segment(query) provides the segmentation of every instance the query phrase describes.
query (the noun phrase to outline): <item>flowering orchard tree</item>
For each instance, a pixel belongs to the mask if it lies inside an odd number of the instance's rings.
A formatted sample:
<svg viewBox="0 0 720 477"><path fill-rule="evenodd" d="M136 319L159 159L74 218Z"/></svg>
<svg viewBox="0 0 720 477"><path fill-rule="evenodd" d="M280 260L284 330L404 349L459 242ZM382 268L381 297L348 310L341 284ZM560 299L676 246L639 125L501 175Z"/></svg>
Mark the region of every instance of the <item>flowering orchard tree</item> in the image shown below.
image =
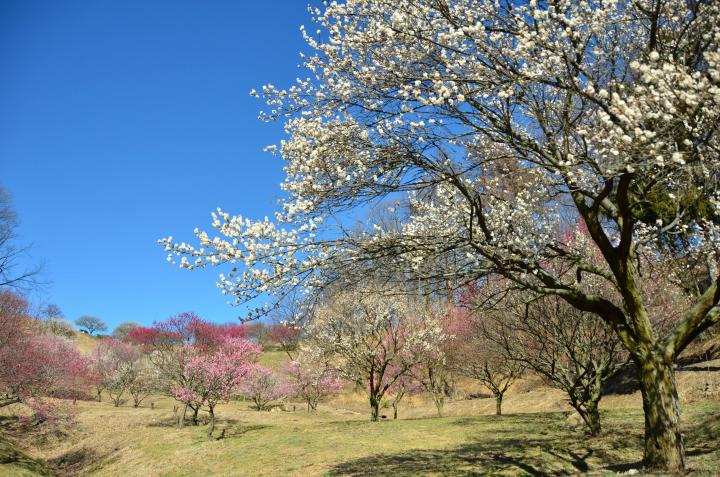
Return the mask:
<svg viewBox="0 0 720 477"><path fill-rule="evenodd" d="M123 397L130 389L138 378L140 370L139 362L141 358L140 352L132 345L114 338L107 338L100 341L93 350L91 357L91 363L98 400L101 400L102 391L107 392L116 408L123 402Z"/></svg>
<svg viewBox="0 0 720 477"><path fill-rule="evenodd" d="M162 381L160 372L150 361L147 357L141 357L136 366L136 373L135 377L128 387L128 391L133 400L133 407L138 408L146 398L155 393L162 391Z"/></svg>
<svg viewBox="0 0 720 477"><path fill-rule="evenodd" d="M178 399L184 406L178 420L178 427L184 426L185 415L188 407L193 411L192 422L197 425L197 416L203 403L188 398L196 395L191 393L183 396L189 399L181 399L175 391L179 389L192 389L191 378L187 373L187 365L196 356L210 353L224 343L227 339L244 335L243 326L225 325L216 325L203 320L193 312L184 312L160 322L155 322L152 327L135 327L127 333L128 342L139 344L148 355L149 360L156 366L164 383L162 387L166 393Z"/></svg>
<svg viewBox="0 0 720 477"><path fill-rule="evenodd" d="M0 295L0 352L5 353L19 346L33 331L33 323L29 315L29 303L24 297L15 292L8 290L1 290Z"/></svg>
<svg viewBox="0 0 720 477"><path fill-rule="evenodd" d="M254 408L258 411L269 410L270 403L287 396L291 391L285 383L281 382L278 376L272 369L256 364L249 368L241 382L239 388L239 394L245 398L251 400L254 404Z"/></svg>
<svg viewBox="0 0 720 477"><path fill-rule="evenodd" d="M508 360L521 364L534 371L544 379L546 383L567 393L570 405L575 409L586 424L590 435L597 436L601 431L599 404L605 384L627 364L627 356L617 337L605 323L586 313L576 309L556 297L544 297L540 299L528 297L512 297L518 301L505 310L494 312L502 314L493 325L493 331L486 337L504 350Z"/></svg>
<svg viewBox="0 0 720 477"><path fill-rule="evenodd" d="M331 366L326 356L322 355L321 350L314 348L303 348L296 359L292 361L285 367L284 372L289 377L289 387L290 395L302 399L307 405L307 413L316 411L318 403L322 400L338 392L342 386L339 375Z"/></svg>
<svg viewBox="0 0 720 477"><path fill-rule="evenodd" d="M629 356L610 326L593 315L573 307L557 296L539 297L535 294L524 291L511 291L498 279L482 287L468 287L468 293L463 293L463 304L472 308L493 301L492 295L500 290L505 298L494 307L480 314L483 320L491 320L489 332L485 337L504 350L507 359L521 363L543 377L546 383L567 393L570 403L586 424L591 435L598 435L601 431L599 404L605 384L624 368L628 361ZM687 297L680 288L672 283L672 273L664 263L656 263L655 257L640 257L645 272L637 284L650 315L653 326L660 332L671 329L687 304ZM594 263L601 263L601 253L588 239L586 228L581 225L565 233L567 241L584 241ZM593 287L597 294L616 297L620 294L603 279L590 275L583 278L586 288Z"/></svg>
<svg viewBox="0 0 720 477"><path fill-rule="evenodd" d="M268 85L258 93L271 107L263 118L284 120L289 138L274 148L286 162L282 188L289 195L274 218L255 221L218 210L213 221L217 236L196 230L199 247L162 239L171 261L178 255L184 268L233 263L230 273L220 275L218 287L241 303L268 292L281 296L298 286L321 286L337 270L381 256L395 258L395 271L413 268L437 278L425 265L437 256L451 254L453 267L441 277L470 281L492 271L535 293L557 295L578 309L594 314L611 326L638 366L645 414L644 465L650 469L680 471L686 466L672 363L692 340L720 319L717 255L720 238L720 163L717 125L720 117L720 3L698 0L561 0L557 1L425 0L398 2L387 0L345 0L313 10L320 33L305 35L312 52L303 62L308 74L287 90ZM636 258L641 253L707 257L704 272L708 278L676 326L666 333L657 333L638 288L639 267ZM408 193L413 209L397 230L353 236L331 230L325 218L395 193ZM588 261L585 250L559 240L556 229L567 217L581 217L604 260L600 267ZM582 276L597 275L620 291L619 301L585 288Z"/></svg>
<svg viewBox="0 0 720 477"><path fill-rule="evenodd" d="M0 408L21 402L32 410L32 421L37 424L41 423L57 428L71 421L72 415L64 406L47 401L44 397L50 397L73 400L84 397L90 378L87 359L79 353L73 344L62 338L51 335L44 335L41 327L29 317L29 306L24 297L10 290L1 290L0 295L0 393L4 396L0 400Z"/></svg>
<svg viewBox="0 0 720 477"><path fill-rule="evenodd" d="M221 344L208 353L198 354L189 359L185 367L184 373L187 378L183 386L172 389L175 397L182 402L192 402L207 406L210 419L207 434L208 438L212 439L215 423L215 409L218 403L228 401L233 393L239 391L242 384L251 377L255 367L252 363L261 351L260 347L244 339L235 337L228 337Z"/></svg>
<svg viewBox="0 0 720 477"><path fill-rule="evenodd" d="M0 407L16 403L38 403L45 397L52 397L64 399L75 399L84 397L84 390L89 378L88 361L76 348L74 344L63 338L47 335L29 334L13 342L12 346L0 348L0 388L4 397L0 403Z"/></svg>
<svg viewBox="0 0 720 477"><path fill-rule="evenodd" d="M355 289L347 288L330 296L325 304L318 309L307 330L310 346L326 356L334 356L334 362L342 376L366 391L371 406L371 420L377 421L379 417L379 406L384 396L397 380L407 374L432 350L443 335L442 330L433 315L423 316L425 309L409 297L399 294L388 296L373 286L363 291L358 285Z"/></svg>
<svg viewBox="0 0 720 477"><path fill-rule="evenodd" d="M294 360L293 353L297 350L301 334L301 328L293 323L284 322L273 324L270 328L270 338L273 343L277 344L280 349L286 353L291 360Z"/></svg>
<svg viewBox="0 0 720 477"><path fill-rule="evenodd" d="M448 316L447 308L427 305L425 313L436 313L438 322L443 332L440 336L435 337L434 346L430 347L422 355L418 365L413 368L412 374L419 383L430 395L436 407L438 416L442 417L446 397L450 396L453 390L453 371L449 357L453 352L456 343L452 334L452 316Z"/></svg>

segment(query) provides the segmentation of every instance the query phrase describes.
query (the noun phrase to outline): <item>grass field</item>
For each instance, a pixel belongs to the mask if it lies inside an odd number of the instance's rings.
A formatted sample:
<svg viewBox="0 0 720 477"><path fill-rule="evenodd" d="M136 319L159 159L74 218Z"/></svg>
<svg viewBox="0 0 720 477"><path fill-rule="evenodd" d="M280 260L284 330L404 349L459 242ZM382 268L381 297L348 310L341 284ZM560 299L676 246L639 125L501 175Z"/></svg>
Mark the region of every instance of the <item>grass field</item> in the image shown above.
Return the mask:
<svg viewBox="0 0 720 477"><path fill-rule="evenodd" d="M154 400L154 408L113 407L109 402L77 402L78 427L66 439L41 442L31 434L23 434L11 417L2 418L3 437L0 441L0 476L77 475L100 476L309 476L516 475L612 475L640 468L643 418L638 394L609 396L603 399L603 436L589 439L566 405L562 394L529 380L517 384L506 399L504 416L494 416L494 399L455 400L446 405L446 417L435 417L432 404L421 396L403 402L398 421L368 422L368 408L363 396L349 391L321 406L317 414L308 416L300 404L286 403L286 411L256 412L243 402L232 402L217 409L219 423L216 435L225 430L224 439L208 441L204 426L190 426L180 430L173 428L173 401L164 397ZM683 423L690 469L694 475L717 475L720 471L720 401L695 398L691 388L712 374L703 370L677 373L683 400ZM264 357L267 365L282 366L280 353Z"/></svg>
<svg viewBox="0 0 720 477"><path fill-rule="evenodd" d="M227 405L220 410L221 428L227 429L224 440L207 441L203 427L173 428L168 407L172 402L164 401L155 409L112 408L108 403L84 403L80 408L80 427L67 442L35 451L48 462L43 465L25 455L4 453L0 475L54 475L153 476L249 475L285 476L322 475L345 476L378 475L566 475L583 472L605 475L637 468L641 457L642 415L639 409L614 409L604 413L605 432L601 438L587 439L580 427L568 422L564 412L515 414L502 416L430 417L371 423L355 413L325 407L314 417L301 412L255 412L240 404ZM686 405L684 409L685 427L690 467L699 475L716 475L720 458L720 403L708 401Z"/></svg>

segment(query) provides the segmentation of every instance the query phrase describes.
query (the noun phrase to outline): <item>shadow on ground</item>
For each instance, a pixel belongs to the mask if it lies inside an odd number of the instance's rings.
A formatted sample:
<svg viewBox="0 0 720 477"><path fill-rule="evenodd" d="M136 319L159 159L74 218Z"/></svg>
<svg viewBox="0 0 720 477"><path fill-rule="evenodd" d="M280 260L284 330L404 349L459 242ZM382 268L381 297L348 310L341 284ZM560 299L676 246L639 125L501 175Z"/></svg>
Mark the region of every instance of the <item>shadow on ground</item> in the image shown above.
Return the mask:
<svg viewBox="0 0 720 477"><path fill-rule="evenodd" d="M395 477L422 475L466 476L477 475L565 476L586 473L606 473L625 472L641 468L642 431L636 428L629 429L625 426L607 424L603 436L596 438L590 438L578 430L568 431L568 427L558 423L558 415L502 416L507 428L485 432L474 437L473 441L461 446L448 448L412 450L400 453L376 455L340 463L329 470L328 476L380 476L391 475ZM697 458L695 465L702 463L697 456L707 456L710 470L716 463L716 457L720 452L720 416L688 427L684 433L687 438L687 456ZM462 418L457 420L458 426L471 426L480 423L478 419ZM527 426L527 438L518 438L523 432L522 425ZM483 419L484 426L488 424L489 419Z"/></svg>
<svg viewBox="0 0 720 477"><path fill-rule="evenodd" d="M41 475L53 475L53 474L42 461L31 458L14 446L11 442L0 436L0 466L7 465L13 465L19 472L20 468L28 473L35 473Z"/></svg>
<svg viewBox="0 0 720 477"><path fill-rule="evenodd" d="M512 475L541 476L549 475L564 476L585 472L591 468L586 460L595 453L592 448L583 448L578 451L555 448L553 442L531 440L497 439L446 449L416 450L398 454L373 456L339 464L329 471L329 475L336 476L410 476L428 474L450 476L485 475L502 474Z"/></svg>

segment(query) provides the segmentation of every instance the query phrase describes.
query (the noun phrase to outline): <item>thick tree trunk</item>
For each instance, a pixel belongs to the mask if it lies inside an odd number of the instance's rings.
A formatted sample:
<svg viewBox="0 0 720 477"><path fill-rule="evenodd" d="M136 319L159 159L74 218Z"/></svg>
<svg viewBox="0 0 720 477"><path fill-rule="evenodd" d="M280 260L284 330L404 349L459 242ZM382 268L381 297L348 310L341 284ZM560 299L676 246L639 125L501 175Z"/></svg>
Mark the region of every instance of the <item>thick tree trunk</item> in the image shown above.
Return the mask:
<svg viewBox="0 0 720 477"><path fill-rule="evenodd" d="M97 398L98 402L102 402L102 390L97 389Z"/></svg>
<svg viewBox="0 0 720 477"><path fill-rule="evenodd" d="M645 419L645 443L643 463L646 469L682 473L685 467L685 453L679 425L680 409L672 365L653 355L639 364L639 376L642 394Z"/></svg>
<svg viewBox="0 0 720 477"><path fill-rule="evenodd" d="M395 419L396 420L398 416L398 403L395 401L394 400L392 404L393 410L393 419Z"/></svg>
<svg viewBox="0 0 720 477"><path fill-rule="evenodd" d="M198 415L200 408L199 406L195 407L191 407L193 406L190 407L193 409L193 414L192 421L193 425L198 425Z"/></svg>
<svg viewBox="0 0 720 477"><path fill-rule="evenodd" d="M379 404L380 404L379 400L373 397L370 398L371 414L371 421L378 421L379 419Z"/></svg>
<svg viewBox="0 0 720 477"><path fill-rule="evenodd" d="M215 419L214 410L212 406L209 406L208 410L209 416L209 420L207 436L211 441L213 438L213 433L215 425Z"/></svg>
<svg viewBox="0 0 720 477"><path fill-rule="evenodd" d="M583 406L578 406L576 410L587 425L589 434L594 437L600 435L601 431L601 424L598 403L587 403Z"/></svg>
<svg viewBox="0 0 720 477"><path fill-rule="evenodd" d="M179 414L178 421L178 428L181 429L184 427L185 417L188 406L186 402L183 406L181 413Z"/></svg>
<svg viewBox="0 0 720 477"><path fill-rule="evenodd" d="M502 408L503 394L496 394L496 415L500 416L501 414L502 416Z"/></svg>

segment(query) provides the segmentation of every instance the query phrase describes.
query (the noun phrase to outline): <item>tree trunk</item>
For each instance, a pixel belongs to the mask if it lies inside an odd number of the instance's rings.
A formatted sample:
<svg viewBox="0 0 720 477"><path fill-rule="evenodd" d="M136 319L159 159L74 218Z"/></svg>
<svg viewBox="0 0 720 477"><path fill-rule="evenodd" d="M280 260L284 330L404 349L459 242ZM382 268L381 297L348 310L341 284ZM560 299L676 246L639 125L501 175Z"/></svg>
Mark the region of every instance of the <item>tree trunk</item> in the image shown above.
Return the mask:
<svg viewBox="0 0 720 477"><path fill-rule="evenodd" d="M500 416L501 414L502 416L502 408L503 394L496 394L496 415Z"/></svg>
<svg viewBox="0 0 720 477"><path fill-rule="evenodd" d="M374 422L379 420L379 400L373 397L370 398L371 414L371 421L375 421Z"/></svg>
<svg viewBox="0 0 720 477"><path fill-rule="evenodd" d="M192 421L193 425L198 425L198 415L200 408L200 406L195 407L191 406L191 407L193 410L193 414Z"/></svg>
<svg viewBox="0 0 720 477"><path fill-rule="evenodd" d="M437 411L438 417L442 417L443 415L444 401L444 397L443 396L439 396L434 399L435 406Z"/></svg>
<svg viewBox="0 0 720 477"><path fill-rule="evenodd" d="M212 437L215 425L215 419L214 410L212 406L208 406L209 420L207 436L211 441L214 438Z"/></svg>
<svg viewBox="0 0 720 477"><path fill-rule="evenodd" d="M189 404L185 403L181 412L179 415L178 420L178 428L181 429L184 427L185 417L188 405Z"/></svg>
<svg viewBox="0 0 720 477"><path fill-rule="evenodd" d="M398 403L395 401L394 400L392 404L393 410L393 418L395 421L398 417Z"/></svg>
<svg viewBox="0 0 720 477"><path fill-rule="evenodd" d="M98 402L102 402L102 390L98 389L97 392L97 398Z"/></svg>
<svg viewBox="0 0 720 477"><path fill-rule="evenodd" d="M656 471L683 472L685 468L685 453L679 425L679 405L672 363L668 363L653 354L639 364L640 381L645 419L645 443L643 463L646 469Z"/></svg>
<svg viewBox="0 0 720 477"><path fill-rule="evenodd" d="M584 407L578 406L576 410L587 425L589 434L594 437L600 435L601 431L601 425L599 409L598 405L590 403L591 404L586 403Z"/></svg>

